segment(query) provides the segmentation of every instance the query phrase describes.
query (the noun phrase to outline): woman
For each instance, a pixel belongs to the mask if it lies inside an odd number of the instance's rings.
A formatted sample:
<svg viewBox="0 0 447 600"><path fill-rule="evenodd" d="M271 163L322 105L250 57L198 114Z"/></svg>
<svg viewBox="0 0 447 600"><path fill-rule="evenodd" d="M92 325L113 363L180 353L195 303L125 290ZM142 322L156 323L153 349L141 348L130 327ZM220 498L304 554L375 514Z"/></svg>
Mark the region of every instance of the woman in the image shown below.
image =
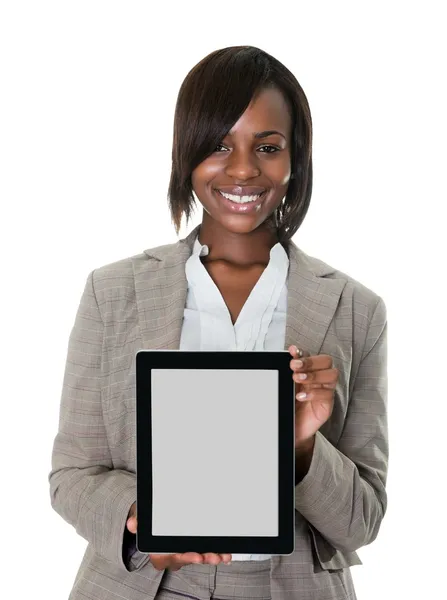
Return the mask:
<svg viewBox="0 0 447 600"><path fill-rule="evenodd" d="M311 119L307 98L296 79L281 63L256 47L230 47L211 53L190 71L180 89L175 116L172 175L169 190L170 211L178 234L182 217L190 218L195 194L203 207L203 221L184 239L96 269L89 274L70 337L62 394L60 424L54 445L50 481L52 506L89 543L69 598L119 598L132 600L177 598L328 599L356 598L349 567L361 563L355 550L375 540L386 509L386 482L388 458L387 423L386 306L379 296L349 276L304 253L291 240L307 213L312 190ZM289 556L196 554L146 555L136 550L135 405L135 352L142 348L220 350L290 350L291 375L296 384L296 513L295 552Z"/></svg>

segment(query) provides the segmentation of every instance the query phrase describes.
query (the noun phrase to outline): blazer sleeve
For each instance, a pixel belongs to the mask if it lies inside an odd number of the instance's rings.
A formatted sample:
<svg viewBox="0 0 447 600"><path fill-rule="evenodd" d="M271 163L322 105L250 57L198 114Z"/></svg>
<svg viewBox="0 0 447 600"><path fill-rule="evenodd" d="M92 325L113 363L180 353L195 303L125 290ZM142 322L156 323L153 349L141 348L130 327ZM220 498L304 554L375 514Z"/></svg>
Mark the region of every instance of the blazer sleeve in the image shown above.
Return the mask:
<svg viewBox="0 0 447 600"><path fill-rule="evenodd" d="M295 488L295 508L337 551L354 552L361 547L370 543L376 538L387 507L386 483L388 466L387 383L387 322L386 307L383 299L379 298L369 325L358 371L354 383L342 434L336 448L320 431L316 434L314 450L309 470L303 479Z"/></svg>
<svg viewBox="0 0 447 600"><path fill-rule="evenodd" d="M149 555L139 554L129 561L126 556L128 543L125 539L126 522L131 505L136 501L136 475L132 472L113 468L102 412L101 396L104 325L94 291L94 270L88 276L69 338L59 417L59 426L52 450L52 469L48 477L50 488L51 505L60 516L75 528L76 532L92 545L96 553L127 571L141 569L150 559Z"/></svg>

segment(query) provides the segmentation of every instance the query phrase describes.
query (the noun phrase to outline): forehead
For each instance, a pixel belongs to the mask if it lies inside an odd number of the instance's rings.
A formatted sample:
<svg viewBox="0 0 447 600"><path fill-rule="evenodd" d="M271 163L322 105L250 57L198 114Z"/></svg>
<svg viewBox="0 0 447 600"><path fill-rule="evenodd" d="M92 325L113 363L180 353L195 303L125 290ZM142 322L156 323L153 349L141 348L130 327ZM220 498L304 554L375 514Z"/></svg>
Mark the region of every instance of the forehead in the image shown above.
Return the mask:
<svg viewBox="0 0 447 600"><path fill-rule="evenodd" d="M281 131L285 134L290 132L292 123L289 106L281 92L275 88L263 90L250 104L242 115L232 128L229 135L236 135L239 133L254 133L258 131L268 130L272 129Z"/></svg>

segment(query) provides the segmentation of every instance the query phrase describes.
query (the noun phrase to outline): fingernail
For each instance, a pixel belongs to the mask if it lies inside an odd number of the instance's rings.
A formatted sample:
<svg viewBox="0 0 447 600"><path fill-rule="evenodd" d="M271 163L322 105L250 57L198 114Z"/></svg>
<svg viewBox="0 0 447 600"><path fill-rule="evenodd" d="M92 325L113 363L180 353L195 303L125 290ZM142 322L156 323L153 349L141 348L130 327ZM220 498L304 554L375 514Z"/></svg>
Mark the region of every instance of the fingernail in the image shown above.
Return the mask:
<svg viewBox="0 0 447 600"><path fill-rule="evenodd" d="M298 393L297 398L298 400L302 400L306 398L307 396L307 394L303 392L299 394Z"/></svg>
<svg viewBox="0 0 447 600"><path fill-rule="evenodd" d="M292 360L293 367L297 368L301 368L303 365L303 361L299 360L294 360L293 362Z"/></svg>

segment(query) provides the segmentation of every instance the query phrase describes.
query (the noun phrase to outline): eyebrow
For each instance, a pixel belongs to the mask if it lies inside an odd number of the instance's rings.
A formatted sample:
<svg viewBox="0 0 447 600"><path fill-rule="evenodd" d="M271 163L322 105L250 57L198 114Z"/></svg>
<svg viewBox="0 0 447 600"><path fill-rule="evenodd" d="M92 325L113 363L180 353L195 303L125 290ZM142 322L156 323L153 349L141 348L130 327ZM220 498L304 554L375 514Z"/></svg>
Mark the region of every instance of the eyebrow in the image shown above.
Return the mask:
<svg viewBox="0 0 447 600"><path fill-rule="evenodd" d="M274 134L277 134L281 136L285 139L286 139L285 135L280 132L276 130L266 130L268 131L264 131L254 134L254 138L258 139L261 138L267 137Z"/></svg>
<svg viewBox="0 0 447 600"><path fill-rule="evenodd" d="M282 133L276 130L267 130L265 131L264 131L253 134L254 139L259 139L267 137L274 134L277 134L281 136L286 140L286 136ZM230 136L234 133L230 130L229 134Z"/></svg>

